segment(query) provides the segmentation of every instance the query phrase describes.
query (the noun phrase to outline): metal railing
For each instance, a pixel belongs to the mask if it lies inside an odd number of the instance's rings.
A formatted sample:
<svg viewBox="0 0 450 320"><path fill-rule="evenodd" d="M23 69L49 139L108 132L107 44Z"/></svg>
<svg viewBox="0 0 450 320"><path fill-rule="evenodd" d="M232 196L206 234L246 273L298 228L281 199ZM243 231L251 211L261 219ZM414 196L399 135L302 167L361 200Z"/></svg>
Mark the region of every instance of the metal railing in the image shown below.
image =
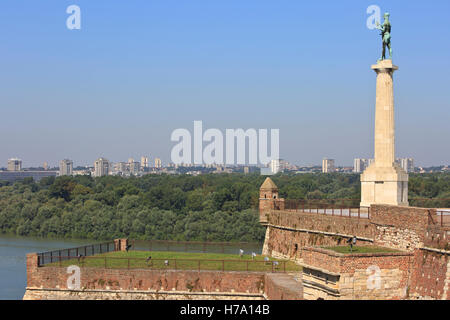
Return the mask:
<svg viewBox="0 0 450 320"><path fill-rule="evenodd" d="M55 256L55 261L51 264L47 264L46 267L65 267L71 265L76 265L82 268L86 267L112 269L139 269L172 270L222 271L243 271L283 273L300 270L301 267L292 262L284 261L244 260L232 259L191 259L169 258L165 259L159 258L144 258L122 257L98 256Z"/></svg>
<svg viewBox="0 0 450 320"><path fill-rule="evenodd" d="M61 262L70 258L76 257L74 258L83 257L87 257L95 255L109 252L116 251L114 241L107 242L89 245L72 248L62 249L38 253L38 266L42 266L48 264L56 262Z"/></svg>
<svg viewBox="0 0 450 320"><path fill-rule="evenodd" d="M334 201L329 202L325 200L291 200L275 200L275 207L277 211L284 207L284 211L309 213L345 217L363 219L370 219L370 208L360 208L358 199L358 205L352 206L356 199L329 199Z"/></svg>
<svg viewBox="0 0 450 320"><path fill-rule="evenodd" d="M444 209L440 210L436 210L436 214L434 217L430 217L432 218L432 223L435 224L439 225L442 227L450 227L450 209Z"/></svg>
<svg viewBox="0 0 450 320"><path fill-rule="evenodd" d="M431 208L450 208L450 199L448 198L409 198L408 201L409 201L409 205L414 207Z"/></svg>

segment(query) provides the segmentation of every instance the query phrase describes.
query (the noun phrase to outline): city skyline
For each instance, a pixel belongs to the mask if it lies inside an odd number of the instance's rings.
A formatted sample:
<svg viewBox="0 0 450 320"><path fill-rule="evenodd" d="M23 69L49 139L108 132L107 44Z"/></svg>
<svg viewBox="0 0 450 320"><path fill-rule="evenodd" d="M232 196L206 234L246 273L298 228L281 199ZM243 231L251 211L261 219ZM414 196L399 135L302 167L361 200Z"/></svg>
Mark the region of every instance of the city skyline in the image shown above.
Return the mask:
<svg viewBox="0 0 450 320"><path fill-rule="evenodd" d="M65 25L67 1L31 2L25 7L12 0L1 4L0 35L4 40L0 47L7 63L2 70L6 76L0 80L4 120L0 129L0 160L16 156L23 159L25 167L37 166L50 159L50 166L67 157L80 164L92 164L98 155L110 159L139 158L141 154L158 154L164 163L170 162L170 133L178 127L189 128L196 119L203 120L206 127L224 128L280 128L280 156L292 163L303 165L319 164L324 156L336 159L336 165L352 164L353 158L373 158L373 117L375 77L367 68L377 60L379 33L366 27L368 0L356 4L336 3L301 3L297 1L244 3L236 1L217 3L202 1L174 5L141 1L126 6L123 2L103 4L78 0L83 19L81 30L68 30ZM450 72L448 40L450 29L446 23L449 1L394 3L378 0L381 10L389 10L395 26L393 34L394 61L400 68L396 75L396 127L397 157L411 157L421 166L447 164L450 152L445 146L450 135L447 119L450 97L446 85ZM417 38L434 38L434 51L418 44ZM412 29L411 16L421 20L421 27ZM342 37L359 40L344 41Z"/></svg>

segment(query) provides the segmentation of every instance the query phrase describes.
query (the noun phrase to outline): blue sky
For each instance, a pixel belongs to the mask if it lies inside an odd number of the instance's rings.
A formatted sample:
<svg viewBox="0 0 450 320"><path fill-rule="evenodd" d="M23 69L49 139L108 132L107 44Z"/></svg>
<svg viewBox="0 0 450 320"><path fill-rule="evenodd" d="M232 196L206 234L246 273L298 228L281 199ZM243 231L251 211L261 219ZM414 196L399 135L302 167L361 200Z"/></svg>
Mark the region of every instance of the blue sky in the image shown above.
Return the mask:
<svg viewBox="0 0 450 320"><path fill-rule="evenodd" d="M1 115L0 138L0 166L6 166L8 157L19 156L26 166L38 165L46 161L53 165L63 158L73 159L76 165L92 164L101 155L112 161L124 161L130 157L159 156L167 163L174 143L170 141L170 133L177 128L193 129L193 120L202 120L205 128L280 128L280 156L295 164L319 164L323 157L335 158L337 165L351 165L355 157L372 157L375 92L375 74L370 68L380 55L380 37L377 31L366 29L367 7L374 4L391 13L394 61L400 68L395 77L397 157L414 157L417 165L449 164L450 155L449 140L450 89L450 46L449 1L400 1L196 0L135 0L131 1L81 0L2 0L0 4L0 99ZM71 3L81 7L81 30L68 30L66 9Z"/></svg>

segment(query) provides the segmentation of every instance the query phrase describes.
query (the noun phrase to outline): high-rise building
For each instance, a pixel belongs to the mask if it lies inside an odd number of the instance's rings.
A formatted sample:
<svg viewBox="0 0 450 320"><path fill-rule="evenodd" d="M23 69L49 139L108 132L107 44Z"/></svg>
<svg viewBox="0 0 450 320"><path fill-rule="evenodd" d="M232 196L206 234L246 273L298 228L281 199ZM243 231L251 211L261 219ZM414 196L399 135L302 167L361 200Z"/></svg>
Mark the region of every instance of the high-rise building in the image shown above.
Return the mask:
<svg viewBox="0 0 450 320"><path fill-rule="evenodd" d="M162 162L160 158L155 158L155 168L162 168Z"/></svg>
<svg viewBox="0 0 450 320"><path fill-rule="evenodd" d="M21 171L22 169L22 160L17 158L12 158L8 160L8 171Z"/></svg>
<svg viewBox="0 0 450 320"><path fill-rule="evenodd" d="M47 162L44 162L43 164L43 168L45 171L48 170L49 166Z"/></svg>
<svg viewBox="0 0 450 320"><path fill-rule="evenodd" d="M103 158L100 158L96 160L94 164L94 176L97 177L105 176L109 174L110 167L109 162L107 159Z"/></svg>
<svg viewBox="0 0 450 320"><path fill-rule="evenodd" d="M414 172L414 160L411 158L402 158L400 159L396 159L397 164L402 168L408 173L410 172Z"/></svg>
<svg viewBox="0 0 450 320"><path fill-rule="evenodd" d="M270 166L270 170L272 173L273 174L277 174L280 170L280 161L279 159L275 160L276 159L272 160L271 159Z"/></svg>
<svg viewBox="0 0 450 320"><path fill-rule="evenodd" d="M357 173L361 173L373 163L374 159L362 159L356 158L358 159L354 159L354 163L353 172Z"/></svg>
<svg viewBox="0 0 450 320"><path fill-rule="evenodd" d="M333 159L328 159L324 158L322 164L322 172L324 173L328 173L335 172L335 160Z"/></svg>
<svg viewBox="0 0 450 320"><path fill-rule="evenodd" d="M140 169L140 163L138 162L132 162L130 163L129 164L129 168L130 174L137 175L139 173Z"/></svg>
<svg viewBox="0 0 450 320"><path fill-rule="evenodd" d="M117 171L121 174L123 174L127 172L128 170L128 163L124 162L120 162L116 164Z"/></svg>
<svg viewBox="0 0 450 320"><path fill-rule="evenodd" d="M73 161L68 159L63 159L65 160L61 160L59 166L59 174L60 176L71 175L73 174Z"/></svg>
<svg viewBox="0 0 450 320"><path fill-rule="evenodd" d="M354 161L353 172L358 173L364 172L366 164L365 159L356 158L358 159L354 159Z"/></svg>
<svg viewBox="0 0 450 320"><path fill-rule="evenodd" d="M148 168L149 166L149 158L145 156L142 156L141 158L141 162L140 164L142 168Z"/></svg>

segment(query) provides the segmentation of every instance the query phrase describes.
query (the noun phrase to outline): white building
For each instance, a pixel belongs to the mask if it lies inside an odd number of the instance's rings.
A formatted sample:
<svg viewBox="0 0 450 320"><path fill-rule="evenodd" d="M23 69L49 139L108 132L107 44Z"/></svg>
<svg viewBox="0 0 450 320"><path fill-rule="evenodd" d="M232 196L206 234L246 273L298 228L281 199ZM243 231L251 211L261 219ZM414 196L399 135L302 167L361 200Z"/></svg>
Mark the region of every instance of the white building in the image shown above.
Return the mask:
<svg viewBox="0 0 450 320"><path fill-rule="evenodd" d="M148 168L149 166L149 158L145 156L143 156L142 155L141 160L140 166L143 168Z"/></svg>
<svg viewBox="0 0 450 320"><path fill-rule="evenodd" d="M8 171L21 171L22 169L22 160L17 158L12 158L8 160L8 168L7 166Z"/></svg>
<svg viewBox="0 0 450 320"><path fill-rule="evenodd" d="M129 165L129 170L130 174L136 175L139 174L140 170L140 163L138 162L130 162Z"/></svg>
<svg viewBox="0 0 450 320"><path fill-rule="evenodd" d="M400 167L404 169L406 173L413 172L414 172L414 160L411 158L400 158L402 159L397 159L396 161Z"/></svg>
<svg viewBox="0 0 450 320"><path fill-rule="evenodd" d="M333 159L328 159L324 158L322 164L322 172L324 173L328 173L335 172L335 160Z"/></svg>
<svg viewBox="0 0 450 320"><path fill-rule="evenodd" d="M278 174L276 173L280 172L280 160L271 160L270 165L270 170L272 173L273 174Z"/></svg>
<svg viewBox="0 0 450 320"><path fill-rule="evenodd" d="M94 164L94 176L97 177L105 176L109 174L110 169L110 165L108 160L104 158L100 158L96 160Z"/></svg>
<svg viewBox="0 0 450 320"><path fill-rule="evenodd" d="M362 173L368 167L373 163L374 159L362 159L356 158L358 159L354 159L354 163L353 172L358 173Z"/></svg>
<svg viewBox="0 0 450 320"><path fill-rule="evenodd" d="M155 168L162 168L162 162L160 158L155 158Z"/></svg>
<svg viewBox="0 0 450 320"><path fill-rule="evenodd" d="M59 166L59 176L72 175L73 173L73 161L68 159L63 159L65 160L61 160Z"/></svg>

